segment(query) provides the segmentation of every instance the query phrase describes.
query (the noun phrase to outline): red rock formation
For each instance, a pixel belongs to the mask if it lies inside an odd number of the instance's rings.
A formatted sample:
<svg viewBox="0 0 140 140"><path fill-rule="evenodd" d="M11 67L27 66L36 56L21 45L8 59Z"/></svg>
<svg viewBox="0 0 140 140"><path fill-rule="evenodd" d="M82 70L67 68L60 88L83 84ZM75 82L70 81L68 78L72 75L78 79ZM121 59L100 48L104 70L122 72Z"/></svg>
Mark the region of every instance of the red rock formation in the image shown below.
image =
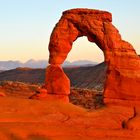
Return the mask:
<svg viewBox="0 0 140 140"><path fill-rule="evenodd" d="M63 71L63 69L58 65L51 65L47 67L46 74L46 81L45 88L46 88L48 93L51 94L66 95L68 95L70 92L70 82L69 80Z"/></svg>
<svg viewBox="0 0 140 140"><path fill-rule="evenodd" d="M66 75L61 67L62 66L56 65L49 65L46 70L46 80L45 84L42 88L37 91L40 94L36 94L30 97L32 99L47 100L45 99L52 100L60 100L65 102L69 102L69 100L68 96L70 93L70 81L68 77Z"/></svg>
<svg viewBox="0 0 140 140"><path fill-rule="evenodd" d="M79 37L83 36L87 36L89 41L97 44L100 49L104 52L105 61L108 67L105 86L104 91L104 97L105 97L104 101L107 103L115 101L117 98L119 102L126 100L131 100L135 105L135 101L139 101L140 99L140 59L133 48L131 44L122 40L120 35L117 29L111 24L112 18L111 14L108 12L96 10L82 9L73 9L64 12L60 20L56 25L53 31L50 39L49 48L50 53L49 62L54 67L50 66L48 67L52 67L50 71L47 71L46 83L46 87L50 94L68 94L69 92L68 80L62 71L59 76L59 71L55 79L55 74L56 70L55 66L61 65L65 60L72 47L73 42ZM62 80L60 82L56 81L57 78ZM63 70L60 67L58 68ZM56 87L61 87L59 88Z"/></svg>

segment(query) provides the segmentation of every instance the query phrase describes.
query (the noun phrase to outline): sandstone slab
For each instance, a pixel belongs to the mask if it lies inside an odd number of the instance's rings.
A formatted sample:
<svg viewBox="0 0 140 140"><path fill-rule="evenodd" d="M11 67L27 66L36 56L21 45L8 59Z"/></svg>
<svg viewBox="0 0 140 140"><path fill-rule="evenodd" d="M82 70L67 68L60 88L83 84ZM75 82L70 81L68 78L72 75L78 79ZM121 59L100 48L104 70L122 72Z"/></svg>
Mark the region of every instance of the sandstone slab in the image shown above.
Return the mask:
<svg viewBox="0 0 140 140"><path fill-rule="evenodd" d="M15 139L22 140L33 139L48 140L46 139L55 140L113 140L139 140L140 136L139 134L140 130L139 129L135 130L134 129L124 128L124 122L128 122L129 119L133 117L134 111L132 107L112 106L107 106L98 110L91 112L82 108L75 106L69 103L64 103L57 101L52 101L54 102L48 100L44 101L36 100L23 99L11 97L4 98L0 98L0 103L1 101L2 106L0 106L0 138L3 140L10 140Z"/></svg>

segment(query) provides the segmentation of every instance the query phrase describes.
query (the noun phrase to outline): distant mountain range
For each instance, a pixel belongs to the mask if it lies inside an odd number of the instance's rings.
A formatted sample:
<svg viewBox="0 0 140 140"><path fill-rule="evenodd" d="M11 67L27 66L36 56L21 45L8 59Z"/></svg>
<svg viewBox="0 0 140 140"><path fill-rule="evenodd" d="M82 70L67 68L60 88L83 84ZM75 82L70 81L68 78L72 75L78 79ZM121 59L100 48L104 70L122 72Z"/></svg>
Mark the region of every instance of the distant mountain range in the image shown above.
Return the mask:
<svg viewBox="0 0 140 140"><path fill-rule="evenodd" d="M23 67L38 68L45 68L47 66L48 62L45 60L40 60L36 61L36 60L31 59L27 61L28 62L23 63L19 61L11 61L13 60L7 61L0 61L0 70L7 70L14 69L18 67Z"/></svg>
<svg viewBox="0 0 140 140"><path fill-rule="evenodd" d="M105 78L106 74L106 67L105 63L102 63L95 66L73 67L65 67L64 70L67 75L69 78L71 82L71 86L74 87L82 88L97 89L102 90L103 88ZM45 77L45 69L37 68L39 69L25 68L17 68L11 70L0 72L0 81L8 80L9 81L17 81L31 83L44 83Z"/></svg>
<svg viewBox="0 0 140 140"><path fill-rule="evenodd" d="M44 68L48 65L48 61L46 60L37 60L31 59L27 61L28 62L23 63L19 61L10 61L12 60L8 61L0 61L0 71L14 69L19 67L23 67L36 68ZM80 60L72 62L66 61L64 62L63 67L68 67L83 66L92 66L97 64L97 62L87 61L89 60Z"/></svg>

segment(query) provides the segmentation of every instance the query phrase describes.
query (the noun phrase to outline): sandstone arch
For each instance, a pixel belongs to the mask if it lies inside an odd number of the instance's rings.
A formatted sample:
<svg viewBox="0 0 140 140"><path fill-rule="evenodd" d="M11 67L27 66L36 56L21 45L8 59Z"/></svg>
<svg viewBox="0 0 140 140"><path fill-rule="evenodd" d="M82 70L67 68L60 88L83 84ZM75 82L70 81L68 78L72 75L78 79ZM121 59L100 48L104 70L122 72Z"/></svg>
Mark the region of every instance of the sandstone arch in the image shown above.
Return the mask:
<svg viewBox="0 0 140 140"><path fill-rule="evenodd" d="M49 48L50 54L49 60L50 66L48 66L46 74L45 88L47 89L48 95L56 95L55 98L63 98L66 102L67 98L68 93L69 95L70 84L69 80L62 70L61 65L66 58L72 47L72 43L79 37L83 36L87 36L88 40L97 44L98 47L103 51L105 59L106 64L108 65L106 81L104 89L104 100L106 103L126 101L132 101L132 103L137 103L140 99L140 59L133 48L131 44L121 39L121 37L118 31L112 24L112 17L111 13L104 11L95 10L87 9L73 9L64 12L61 18L55 27L50 38Z"/></svg>

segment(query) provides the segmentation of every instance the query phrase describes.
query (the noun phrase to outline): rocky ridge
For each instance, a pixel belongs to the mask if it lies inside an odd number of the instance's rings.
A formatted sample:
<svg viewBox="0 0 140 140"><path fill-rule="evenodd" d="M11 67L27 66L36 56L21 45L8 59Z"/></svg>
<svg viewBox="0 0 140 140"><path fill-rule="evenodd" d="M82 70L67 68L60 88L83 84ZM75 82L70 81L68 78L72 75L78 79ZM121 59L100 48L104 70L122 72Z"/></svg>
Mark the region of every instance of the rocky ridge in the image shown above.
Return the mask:
<svg viewBox="0 0 140 140"><path fill-rule="evenodd" d="M106 66L105 63L102 63L95 66L73 67L62 68L64 69L64 71L69 78L71 83L71 87L82 88L92 89L103 90L103 86L105 81L106 70ZM8 81L16 81L33 84L39 84L37 83L43 84L45 80L45 69L41 69L23 68L16 68L16 69L5 71L1 73L0 74L0 80L3 81L7 80Z"/></svg>
<svg viewBox="0 0 140 140"><path fill-rule="evenodd" d="M77 88L71 88L71 91L69 97L70 102L75 105L88 109L96 109L101 107L102 105L103 107L103 96L102 92L100 92L96 90L83 89ZM9 97L15 97L19 98L28 99L38 91L42 86L41 84L32 84L20 82L6 81L0 81L0 96Z"/></svg>

